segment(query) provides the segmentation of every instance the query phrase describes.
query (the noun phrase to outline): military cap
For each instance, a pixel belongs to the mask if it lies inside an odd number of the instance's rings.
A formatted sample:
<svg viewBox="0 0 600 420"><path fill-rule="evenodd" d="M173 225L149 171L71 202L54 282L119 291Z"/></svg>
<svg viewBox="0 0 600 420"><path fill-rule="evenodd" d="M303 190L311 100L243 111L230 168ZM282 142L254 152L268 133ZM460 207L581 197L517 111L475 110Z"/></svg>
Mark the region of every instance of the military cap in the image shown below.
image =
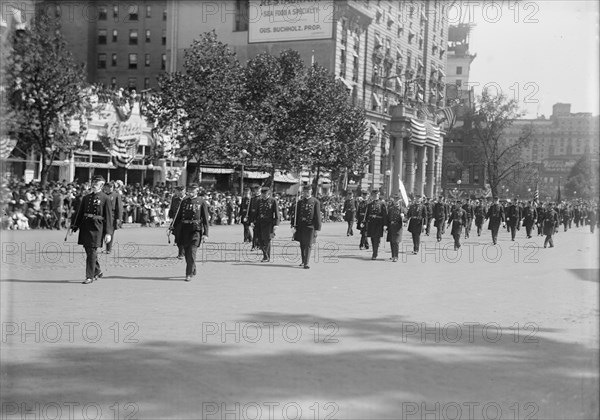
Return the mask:
<svg viewBox="0 0 600 420"><path fill-rule="evenodd" d="M184 187L182 186L176 186L175 189L176 191L180 191L184 190Z"/></svg>
<svg viewBox="0 0 600 420"><path fill-rule="evenodd" d="M92 183L101 182L105 182L105 178L101 175L95 175L92 179Z"/></svg>
<svg viewBox="0 0 600 420"><path fill-rule="evenodd" d="M192 184L188 184L187 189L198 189L199 187L200 186L196 183L190 183Z"/></svg>
<svg viewBox="0 0 600 420"><path fill-rule="evenodd" d="M271 189L268 186L264 186L260 188L260 191L263 192L267 192Z"/></svg>

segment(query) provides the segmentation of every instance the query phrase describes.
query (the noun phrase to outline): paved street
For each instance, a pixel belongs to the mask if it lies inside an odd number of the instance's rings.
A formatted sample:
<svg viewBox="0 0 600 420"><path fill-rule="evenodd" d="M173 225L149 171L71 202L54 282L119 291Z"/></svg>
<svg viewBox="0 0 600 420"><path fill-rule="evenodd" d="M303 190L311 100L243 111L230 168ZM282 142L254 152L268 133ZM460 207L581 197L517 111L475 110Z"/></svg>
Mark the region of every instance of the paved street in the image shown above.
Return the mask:
<svg viewBox="0 0 600 420"><path fill-rule="evenodd" d="M116 232L114 254L100 257L105 277L90 285L82 285L85 255L74 234L64 243L64 231L3 231L1 280L2 328L2 419L23 418L200 418L217 419L320 418L489 419L598 418L598 234L591 234L588 227L557 233L554 249L542 249L543 237L526 238L522 229L514 243L502 228L498 246L492 246L489 230L467 240L458 254L448 233L438 245L434 235L424 238L421 253L413 256L410 235L406 231L400 261L391 263L388 243L377 261L370 261L370 251L358 250L358 236L346 237L344 223L328 223L323 226L310 270L299 268L299 251L287 224L280 227L271 263L259 263L260 256L239 242L243 234L241 226L213 226L203 252L198 254L200 274L190 283L184 282L184 262L175 259L176 247L168 244L164 228L127 228Z"/></svg>

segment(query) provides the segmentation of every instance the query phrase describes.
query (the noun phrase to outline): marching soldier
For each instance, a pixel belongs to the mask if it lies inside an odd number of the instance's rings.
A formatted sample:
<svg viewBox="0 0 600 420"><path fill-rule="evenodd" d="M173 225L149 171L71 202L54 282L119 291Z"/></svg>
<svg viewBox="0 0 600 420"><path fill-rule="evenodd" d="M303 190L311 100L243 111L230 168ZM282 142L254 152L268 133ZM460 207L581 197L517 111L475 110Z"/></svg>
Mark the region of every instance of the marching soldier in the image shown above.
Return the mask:
<svg viewBox="0 0 600 420"><path fill-rule="evenodd" d="M537 224L538 236L542 236L543 234L543 219L546 211L542 203L538 201L538 205L536 209L537 213Z"/></svg>
<svg viewBox="0 0 600 420"><path fill-rule="evenodd" d="M433 207L433 213L434 225L437 229L436 237L439 243L442 239L442 235L445 231L445 223L448 216L446 211L446 207L444 203L444 198L440 195L437 200Z"/></svg>
<svg viewBox="0 0 600 420"><path fill-rule="evenodd" d="M362 192L362 197L359 197L357 207L357 228L361 233L361 237L360 242L359 249L369 249L369 246L367 238L367 230L366 211L368 203L367 198L368 193L365 191Z"/></svg>
<svg viewBox="0 0 600 420"><path fill-rule="evenodd" d="M489 218L488 230L492 230L491 231L493 243L495 246L497 243L498 232L500 227L500 222L504 223L505 221L504 209L499 203L498 197L494 197L494 202L489 208L486 215L485 219L488 220Z"/></svg>
<svg viewBox="0 0 600 420"><path fill-rule="evenodd" d="M552 206L552 203L548 203L547 208L544 215L543 222L543 232L546 237L544 243L544 247L546 249L549 244L550 248L554 247L553 240L553 235L558 231L559 223L559 215Z"/></svg>
<svg viewBox="0 0 600 420"><path fill-rule="evenodd" d="M198 196L199 188L198 184L190 184L187 188L187 197L182 200L180 206L174 221L174 226L181 224L179 235L178 244L183 247L186 261L186 277L185 281L189 282L196 274L196 261L195 263L197 249L200 245L208 237L209 229L209 211L207 203L203 198Z"/></svg>
<svg viewBox="0 0 600 420"><path fill-rule="evenodd" d="M427 217L426 209L421 203L420 197L418 197L408 210L408 215L409 220L408 225L408 231L411 232L413 241L413 254L417 254L419 252L420 242L420 236Z"/></svg>
<svg viewBox="0 0 600 420"><path fill-rule="evenodd" d="M524 209L523 214L523 225L526 229L526 235L528 239L532 237L531 234L532 229L538 218L537 211L535 207L533 206L531 201L528 201L527 205Z"/></svg>
<svg viewBox="0 0 600 420"><path fill-rule="evenodd" d="M462 207L465 212L466 217L466 221L464 226L465 228L465 239L469 238L470 231L474 217L474 208L472 204L470 199L467 199L465 204Z"/></svg>
<svg viewBox="0 0 600 420"><path fill-rule="evenodd" d="M379 191L374 189L371 193L371 201L368 203L366 211L367 231L367 236L371 238L372 252L372 260L376 259L378 255L378 250L381 238L383 235L384 224L387 216L387 210L385 202L379 198Z"/></svg>
<svg viewBox="0 0 600 420"><path fill-rule="evenodd" d="M402 240L403 226L404 210L401 204L401 196L397 193L391 201L387 214L385 224L387 228L387 234L386 239L390 244L392 256L390 259L394 262L398 262L399 247Z"/></svg>
<svg viewBox="0 0 600 420"><path fill-rule="evenodd" d="M252 246L251 250L254 250L260 247L258 233L258 228L253 222L256 216L258 209L258 205L261 194L260 193L260 189L258 185L254 185L253 188L253 194L250 200L249 205L248 220L251 226L252 230Z"/></svg>
<svg viewBox="0 0 600 420"><path fill-rule="evenodd" d="M588 211L587 209L587 218L589 221L590 227L590 231L593 235L597 220L597 210L596 206L592 205Z"/></svg>
<svg viewBox="0 0 600 420"><path fill-rule="evenodd" d="M258 243L263 253L263 258L261 262L270 262L271 244L272 237L275 237L275 232L280 222L278 206L275 199L269 196L270 189L267 187L261 187L261 196L257 199L256 210L254 215L253 224L255 228L255 238L258 237Z"/></svg>
<svg viewBox="0 0 600 420"><path fill-rule="evenodd" d="M250 188L245 188L244 195L240 204L238 217L243 225L243 233L244 243L248 242L252 244L253 238L252 233L250 229L250 223L249 218L251 199L251 192Z"/></svg>
<svg viewBox="0 0 600 420"><path fill-rule="evenodd" d="M344 220L348 223L347 232L347 236L353 236L353 227L354 219L356 214L357 206L356 200L353 197L353 192L348 190L347 198L344 203L343 210L344 216Z"/></svg>
<svg viewBox="0 0 600 420"><path fill-rule="evenodd" d="M483 224L486 214L485 208L483 204L478 200L476 200L474 210L474 215L475 223L477 230L477 235L481 237L481 233Z"/></svg>
<svg viewBox="0 0 600 420"><path fill-rule="evenodd" d="M183 259L185 255L184 254L184 249L179 240L180 233L181 227L181 223L175 223L175 219L180 209L180 205L183 199L183 187L177 186L172 197L169 209L168 216L171 221L169 229L174 235L174 242L178 248L178 252L177 259Z"/></svg>
<svg viewBox="0 0 600 420"><path fill-rule="evenodd" d="M516 198L508 206L506 210L506 224L508 225L511 236L511 240L513 241L515 240L516 232L519 226L521 221L520 212Z"/></svg>
<svg viewBox="0 0 600 420"><path fill-rule="evenodd" d="M426 236L429 236L430 231L431 221L433 218L433 205L428 197L424 197L423 202L424 200L424 206L426 210L427 215L426 224L425 230Z"/></svg>
<svg viewBox="0 0 600 420"><path fill-rule="evenodd" d="M309 262L311 253L311 249L316 239L318 233L321 229L321 219L320 202L316 198L312 197L312 188L307 184L302 187L302 198L296 204L291 219L291 225L295 230L294 235L294 239L300 243L301 256L302 260L300 265L309 270Z"/></svg>
<svg viewBox="0 0 600 420"><path fill-rule="evenodd" d="M448 227L452 226L451 233L454 239L454 250L457 250L461 248L460 239L462 233L462 229L469 221L467 213L461 205L461 201L457 199L455 206L454 206L448 219Z"/></svg>
<svg viewBox="0 0 600 420"><path fill-rule="evenodd" d="M72 231L75 232L79 230L78 244L83 245L86 253L86 278L83 284L89 284L103 276L97 257L97 248L102 248L103 241L110 242L112 238L113 228L113 221L112 205L110 199L102 190L105 181L102 176L95 176L92 180L92 191L87 195L83 196L74 221Z"/></svg>
<svg viewBox="0 0 600 420"><path fill-rule="evenodd" d="M113 215L113 229L116 230L122 228L123 212L123 202L121 196L119 192L115 190L115 185L111 182L105 183L104 190L105 194L109 197L112 205ZM114 240L114 231L112 236L111 234L111 240L106 242L106 253L109 254L112 252L112 247Z"/></svg>

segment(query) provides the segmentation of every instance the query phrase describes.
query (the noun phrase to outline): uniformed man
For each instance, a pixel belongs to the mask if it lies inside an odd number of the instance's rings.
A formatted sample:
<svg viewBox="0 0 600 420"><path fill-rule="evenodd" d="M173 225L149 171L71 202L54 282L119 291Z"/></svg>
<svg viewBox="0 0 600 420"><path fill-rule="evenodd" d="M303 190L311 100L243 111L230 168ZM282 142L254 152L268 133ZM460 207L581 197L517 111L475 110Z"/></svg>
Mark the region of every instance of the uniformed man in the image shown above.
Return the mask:
<svg viewBox="0 0 600 420"><path fill-rule="evenodd" d="M368 191L363 191L357 202L357 228L361 233L361 238L360 240L359 249L369 249L369 246L367 238L367 228L366 211L368 203Z"/></svg>
<svg viewBox="0 0 600 420"><path fill-rule="evenodd" d="M260 248L258 232L258 226L252 222L256 219L256 213L257 215L259 201L261 194L260 190L260 186L254 184L253 188L253 192L252 196L250 200L248 216L248 220L251 225L252 233L252 246L251 250L256 250L254 249Z"/></svg>
<svg viewBox="0 0 600 420"><path fill-rule="evenodd" d="M385 223L387 230L387 234L386 239L390 244L392 257L391 258L392 262L398 262L399 247L402 240L403 227L404 211L400 194L395 194L390 202Z"/></svg>
<svg viewBox="0 0 600 420"><path fill-rule="evenodd" d="M517 198L510 202L506 210L506 222L509 228L511 235L511 240L513 241L515 240L516 232L521 221L520 212L518 206Z"/></svg>
<svg viewBox="0 0 600 420"><path fill-rule="evenodd" d="M434 225L437 230L436 236L439 243L442 239L442 235L445 231L445 224L448 217L446 210L446 207L444 203L444 197L440 195L434 205L432 212L432 216L434 221Z"/></svg>
<svg viewBox="0 0 600 420"><path fill-rule="evenodd" d="M590 227L590 231L593 235L595 227L597 223L597 207L593 204L586 212L587 220L589 220Z"/></svg>
<svg viewBox="0 0 600 420"><path fill-rule="evenodd" d="M372 260L377 259L380 241L383 236L383 232L385 221L387 217L387 208L385 202L379 198L380 193L378 189L371 192L371 200L368 204L366 210L367 236L371 238L372 252Z"/></svg>
<svg viewBox="0 0 600 420"><path fill-rule="evenodd" d="M462 205L461 200L456 200L455 204L452 210L448 219L448 227L452 226L451 229L451 233L454 239L454 250L457 250L461 248L460 239L462 233L462 229L468 222L467 213Z"/></svg>
<svg viewBox="0 0 600 420"><path fill-rule="evenodd" d="M558 231L559 223L559 217L558 212L556 212L552 205L552 203L548 203L544 214L543 225L543 232L546 237L544 243L544 248L550 247L550 248L554 247L553 240L553 235Z"/></svg>
<svg viewBox="0 0 600 420"><path fill-rule="evenodd" d="M545 208L542 203L543 202L538 202L537 209L536 207L537 215L537 224L536 222L538 232L538 236L542 236L543 234L543 223L542 223L545 213Z"/></svg>
<svg viewBox="0 0 600 420"><path fill-rule="evenodd" d="M526 235L528 239L532 237L531 234L532 229L538 218L537 211L533 205L531 201L528 201L527 205L524 209L523 214L523 225L526 229Z"/></svg>
<svg viewBox="0 0 600 420"><path fill-rule="evenodd" d="M300 242L301 258L301 265L305 269L309 269L309 263L312 246L316 239L318 233L321 229L322 220L321 217L320 202L316 198L312 197L312 190L310 185L307 184L302 187L302 198L298 201L294 207L294 212L291 216L291 225L294 230L294 240Z"/></svg>
<svg viewBox="0 0 600 420"><path fill-rule="evenodd" d="M208 238L209 230L209 212L208 205L204 199L198 195L200 187L196 184L190 184L187 188L187 197L182 200L178 211L174 221L174 225L181 224L178 242L183 248L186 262L186 277L185 281L189 282L196 274L196 259L197 247Z"/></svg>
<svg viewBox="0 0 600 420"><path fill-rule="evenodd" d="M271 241L275 234L280 221L278 207L275 199L269 196L270 191L269 187L261 187L261 196L257 199L256 212L252 221L255 228L256 226L255 237L258 237L258 243L263 253L263 258L261 262L269 262L271 253Z"/></svg>
<svg viewBox="0 0 600 420"><path fill-rule="evenodd" d="M123 210L123 202L120 193L115 190L115 185L113 182L109 182L104 185L104 190L105 194L109 197L112 205L113 213L113 229L116 230L122 228ZM114 230L111 236L111 240L106 242L106 253L109 254L112 252L112 247L114 240Z"/></svg>
<svg viewBox="0 0 600 420"><path fill-rule="evenodd" d="M172 197L169 209L168 216L171 221L169 229L174 235L174 242L178 248L178 252L177 259L183 259L185 256L184 248L181 244L179 240L181 228L182 225L179 221L176 225L175 220L177 215L180 210L180 205L183 199L184 195L183 187L177 186L174 191L173 197Z"/></svg>
<svg viewBox="0 0 600 420"><path fill-rule="evenodd" d="M347 223L347 236L353 236L353 225L356 214L357 206L356 200L354 199L352 191L348 191L346 200L344 201L343 210L344 215L344 219Z"/></svg>
<svg viewBox="0 0 600 420"><path fill-rule="evenodd" d="M420 236L422 232L424 226L426 222L427 215L425 207L422 205L420 197L416 197L409 209L407 215L409 219L408 224L408 231L411 232L413 241L413 254L417 254L419 252L420 244Z"/></svg>
<svg viewBox="0 0 600 420"><path fill-rule="evenodd" d="M471 231L472 222L474 218L474 207L470 199L466 199L466 201L463 205L462 207L465 212L466 220L464 227L465 231L465 239L469 239L470 229Z"/></svg>
<svg viewBox="0 0 600 420"><path fill-rule="evenodd" d="M486 210L483 204L478 200L475 201L474 212L474 217L475 223L477 230L477 235L481 237L481 233L483 224L486 214Z"/></svg>
<svg viewBox="0 0 600 420"><path fill-rule="evenodd" d="M83 245L86 253L86 277L83 284L89 284L103 276L97 257L97 248L102 248L103 241L110 242L112 238L113 230L113 222L112 205L109 197L102 191L105 181L102 176L94 176L92 180L92 188L91 192L83 197L75 217L72 230L75 232L79 230L78 244Z"/></svg>
<svg viewBox="0 0 600 420"><path fill-rule="evenodd" d="M427 216L426 221L425 232L426 236L429 236L430 230L431 222L433 219L433 205L428 197L424 197L423 200L423 206L425 207Z"/></svg>
<svg viewBox="0 0 600 420"><path fill-rule="evenodd" d="M243 233L244 243L248 242L252 244L252 239L253 237L252 232L250 229L250 225L249 216L251 199L252 197L250 188L246 187L244 191L244 196L241 201L238 217L243 225Z"/></svg>
<svg viewBox="0 0 600 420"><path fill-rule="evenodd" d="M488 230L492 230L491 231L493 243L495 246L497 243L498 232L500 227L500 223L504 223L505 221L504 209L499 203L499 198L494 196L494 202L489 208L486 214L486 220L490 219L488 225Z"/></svg>

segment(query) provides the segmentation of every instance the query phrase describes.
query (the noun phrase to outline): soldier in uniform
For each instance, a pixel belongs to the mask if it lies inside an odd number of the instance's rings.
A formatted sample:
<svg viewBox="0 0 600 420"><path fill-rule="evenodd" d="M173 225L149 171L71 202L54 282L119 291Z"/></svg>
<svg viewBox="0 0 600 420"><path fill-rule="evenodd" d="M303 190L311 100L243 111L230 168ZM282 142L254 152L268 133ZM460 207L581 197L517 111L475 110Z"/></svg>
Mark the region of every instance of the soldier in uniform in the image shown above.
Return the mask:
<svg viewBox="0 0 600 420"><path fill-rule="evenodd" d="M174 238L174 242L178 248L178 252L177 259L184 259L184 248L181 244L179 240L180 232L182 224L180 223L175 224L175 219L180 209L180 205L183 199L183 187L177 186L175 189L170 205L168 215L169 219L171 219L171 224L169 228L170 231L173 232Z"/></svg>
<svg viewBox="0 0 600 420"><path fill-rule="evenodd" d="M384 224L387 216L387 210L385 202L379 198L379 191L374 189L371 193L371 201L368 203L366 211L367 232L367 236L371 238L372 252L372 260L376 259L378 255L378 250L381 238L383 235Z"/></svg>
<svg viewBox="0 0 600 420"><path fill-rule="evenodd" d="M392 256L391 259L394 263L398 261L399 247L402 240L403 226L404 210L401 203L401 196L397 193L391 201L387 213L385 224L387 228L387 234L386 239L390 244Z"/></svg>
<svg viewBox="0 0 600 420"><path fill-rule="evenodd" d="M250 223L249 218L251 198L252 198L250 188L245 188L244 195L240 204L238 217L243 225L243 233L244 243L248 242L252 244L252 239L253 237L252 232L250 229Z"/></svg>
<svg viewBox="0 0 600 420"><path fill-rule="evenodd" d="M109 196L111 202L113 207L113 229L116 230L122 228L123 213L124 209L121 194L115 190L115 185L111 182L105 183L104 190L105 194ZM111 240L106 242L106 253L109 254L112 252L112 247L114 240L114 230L111 236Z"/></svg>
<svg viewBox="0 0 600 420"><path fill-rule="evenodd" d="M258 209L259 200L261 195L260 191L260 187L257 185L253 185L253 193L250 199L249 206L248 217L248 221L251 225L252 231L252 246L251 250L254 250L260 247L258 233L258 227L252 222L255 220Z"/></svg>
<svg viewBox="0 0 600 420"><path fill-rule="evenodd" d="M357 228L361 233L361 237L360 242L359 249L369 249L369 246L367 238L367 228L366 211L368 203L367 197L368 193L363 190L362 195L358 200L357 207Z"/></svg>
<svg viewBox="0 0 600 420"><path fill-rule="evenodd" d="M530 200L527 204L523 211L523 225L526 229L526 235L528 239L532 237L531 234L532 229L538 218L537 211Z"/></svg>
<svg viewBox="0 0 600 420"><path fill-rule="evenodd" d="M430 231L431 221L433 218L433 205L428 197L424 197L424 204L423 204L426 210L427 215L426 224L425 230L426 236L429 236Z"/></svg>
<svg viewBox="0 0 600 420"><path fill-rule="evenodd" d="M320 202L316 198L312 197L312 190L309 184L305 184L302 188L302 198L296 204L294 208L294 212L291 216L291 227L294 228L294 240L300 242L301 257L302 261L300 265L309 270L309 263L312 245L314 243L318 233L321 229L321 215Z"/></svg>
<svg viewBox="0 0 600 420"><path fill-rule="evenodd" d="M196 255L197 249L200 245L208 237L209 229L209 210L206 201L198 195L200 187L196 184L190 184L187 188L187 197L182 200L178 211L174 221L174 225L181 224L179 235L178 244L183 247L186 261L186 277L185 281L191 281L196 274Z"/></svg>
<svg viewBox="0 0 600 420"><path fill-rule="evenodd" d="M586 212L587 218L589 221L590 227L590 231L593 235L597 220L597 210L596 206L592 205Z"/></svg>
<svg viewBox="0 0 600 420"><path fill-rule="evenodd" d="M554 247L553 240L553 236L558 230L559 224L559 215L552 206L552 203L548 203L547 206L542 223L543 223L543 232L546 237L544 243L544 248L546 248L549 244L550 248Z"/></svg>
<svg viewBox="0 0 600 420"><path fill-rule="evenodd" d="M261 187L261 195L257 200L256 211L252 220L254 228L256 226L255 234L255 238L258 237L258 243L263 253L263 258L261 262L270 262L271 245L271 241L274 236L280 220L278 207L275 199L269 196L270 189L267 187Z"/></svg>
<svg viewBox="0 0 600 420"><path fill-rule="evenodd" d="M417 254L419 250L420 244L420 236L422 232L423 227L426 221L427 215L425 207L422 205L420 197L417 197L414 202L410 207L407 215L409 219L408 224L408 231L411 232L413 241L413 254Z"/></svg>
<svg viewBox="0 0 600 420"><path fill-rule="evenodd" d="M105 181L102 176L95 176L92 180L92 191L87 195L83 196L82 200L75 217L72 230L74 232L79 231L78 244L83 245L86 253L86 278L83 284L89 284L103 276L97 257L97 248L102 248L103 241L110 242L112 238L113 228L113 221L112 205L110 199L102 190Z"/></svg>
<svg viewBox="0 0 600 420"><path fill-rule="evenodd" d="M513 241L515 240L516 232L520 224L521 220L521 214L519 209L517 200L515 199L509 204L506 210L505 219L510 231L511 235L511 240Z"/></svg>
<svg viewBox="0 0 600 420"><path fill-rule="evenodd" d="M545 209L542 203L538 201L538 205L536 209L537 211L537 224L538 236L542 236L543 234L543 223L542 223L545 213Z"/></svg>
<svg viewBox="0 0 600 420"><path fill-rule="evenodd" d="M465 212L466 217L466 221L464 226L465 228L465 239L469 238L470 231L474 217L474 208L470 199L467 199L465 203L462 207Z"/></svg>
<svg viewBox="0 0 600 420"><path fill-rule="evenodd" d="M505 221L504 209L499 203L498 197L494 197L494 201L492 205L488 209L485 219L488 220L489 218L488 230L492 230L491 231L493 243L495 246L497 243L498 232L500 227L500 223L504 223Z"/></svg>
<svg viewBox="0 0 600 420"><path fill-rule="evenodd" d="M440 195L434 205L432 212L433 212L432 216L434 220L434 225L437 229L436 238L439 243L442 239L442 235L445 231L445 223L448 216L446 211L446 207L444 203L444 198Z"/></svg>
<svg viewBox="0 0 600 420"><path fill-rule="evenodd" d="M353 192L349 191L343 207L344 219L347 223L348 227L347 228L347 236L353 236L353 225L357 209L357 205L356 201L353 196Z"/></svg>
<svg viewBox="0 0 600 420"><path fill-rule="evenodd" d="M485 208L483 204L478 200L476 200L474 210L474 215L475 223L477 230L477 235L481 237L481 233L483 224L486 214Z"/></svg>
<svg viewBox="0 0 600 420"><path fill-rule="evenodd" d="M451 233L454 239L454 251L458 250L461 246L460 241L463 226L464 226L471 221L467 218L467 213L464 208L465 207L461 207L461 201L457 200L452 210L448 219L448 227L452 226Z"/></svg>

